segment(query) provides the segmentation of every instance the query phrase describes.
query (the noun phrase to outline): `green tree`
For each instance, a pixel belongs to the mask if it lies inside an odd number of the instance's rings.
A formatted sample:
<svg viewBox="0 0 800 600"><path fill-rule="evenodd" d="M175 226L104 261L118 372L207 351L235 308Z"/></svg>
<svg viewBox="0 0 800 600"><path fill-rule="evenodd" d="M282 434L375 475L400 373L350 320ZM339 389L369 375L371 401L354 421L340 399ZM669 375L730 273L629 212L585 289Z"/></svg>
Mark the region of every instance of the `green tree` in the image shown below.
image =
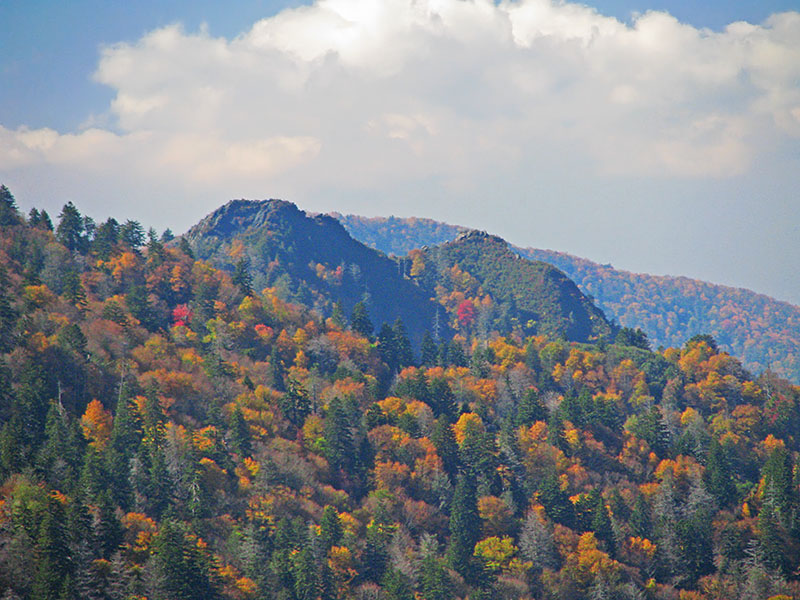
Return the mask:
<svg viewBox="0 0 800 600"><path fill-rule="evenodd" d="M119 241L120 233L120 225L114 218L110 217L97 228L91 247L92 251L99 257L104 260L108 260L111 255L114 248Z"/></svg>
<svg viewBox="0 0 800 600"><path fill-rule="evenodd" d="M454 596L452 590L452 584L441 560L432 554L423 558L420 570L420 574L419 589L421 596L424 600L451 600Z"/></svg>
<svg viewBox="0 0 800 600"><path fill-rule="evenodd" d="M341 522L337 510L328 504L324 509L320 524L320 540L325 554L333 546L339 545L343 532Z"/></svg>
<svg viewBox="0 0 800 600"><path fill-rule="evenodd" d="M6 226L18 224L20 222L20 218L17 212L17 208L15 198L8 188L4 185L0 185L0 226Z"/></svg>
<svg viewBox="0 0 800 600"><path fill-rule="evenodd" d="M636 347L646 350L650 350L650 344L646 333L639 328L633 329L634 328L623 327L618 333L615 340L615 343L620 345Z"/></svg>
<svg viewBox="0 0 800 600"><path fill-rule="evenodd" d="M322 588L319 576L316 562L310 548L307 547L302 549L299 553L295 555L293 563L294 585L295 598L298 600L317 600L321 594Z"/></svg>
<svg viewBox="0 0 800 600"><path fill-rule="evenodd" d="M241 293L245 296L253 296L253 291L252 285L253 283L253 278L250 272L250 261L248 256L242 256L236 263L232 277L232 283L238 287Z"/></svg>
<svg viewBox="0 0 800 600"><path fill-rule="evenodd" d="M368 316L367 308L364 302L357 302L354 307L350 320L350 326L353 331L371 340L374 331L374 327Z"/></svg>
<svg viewBox="0 0 800 600"><path fill-rule="evenodd" d="M142 438L141 425L128 395L127 389L122 383L106 456L107 464L107 469L110 475L110 490L113 500L125 510L129 510L132 505L132 491L130 483L130 469L131 461L138 453Z"/></svg>
<svg viewBox="0 0 800 600"><path fill-rule="evenodd" d="M457 409L456 400L451 388L446 378L442 377L434 377L430 382L428 394L434 415L438 417L443 416L450 421L455 422L457 415Z"/></svg>
<svg viewBox="0 0 800 600"><path fill-rule="evenodd" d="M517 427L522 426L528 426L537 421L547 421L548 417L548 412L541 400L537 390L534 388L529 388L523 395L518 404L514 422Z"/></svg>
<svg viewBox="0 0 800 600"><path fill-rule="evenodd" d="M412 583L410 579L400 571L396 569L390 568L385 573L381 583L388 600L414 600L414 595Z"/></svg>
<svg viewBox="0 0 800 600"><path fill-rule="evenodd" d="M438 456L441 458L445 472L454 480L458 471L459 463L459 451L453 430L446 417L440 416L435 423L431 435L431 441L436 449Z"/></svg>
<svg viewBox="0 0 800 600"><path fill-rule="evenodd" d="M235 451L242 457L246 457L251 456L252 452L250 429L245 419L241 408L237 405L231 415L230 424L230 429L231 443Z"/></svg>
<svg viewBox="0 0 800 600"><path fill-rule="evenodd" d="M729 506L736 501L737 497L736 487L733 479L731 466L726 452L722 445L715 439L713 439L709 448L704 477L708 491L715 499L721 507Z"/></svg>
<svg viewBox="0 0 800 600"><path fill-rule="evenodd" d="M156 589L159 597L171 600L205 600L219 597L218 591L210 576L207 562L195 543L188 540L181 525L170 519L162 522L159 532L153 539L153 563L156 579Z"/></svg>
<svg viewBox="0 0 800 600"><path fill-rule="evenodd" d="M16 343L16 331L17 311L12 307L10 292L11 286L7 271L4 266L0 265L0 354L10 351Z"/></svg>
<svg viewBox="0 0 800 600"><path fill-rule="evenodd" d="M474 548L480 537L480 520L477 507L476 488L474 479L465 474L458 476L453 498L449 524L450 539L447 553L447 557L451 567L466 577L472 574Z"/></svg>
<svg viewBox="0 0 800 600"><path fill-rule="evenodd" d="M429 331L425 330L421 344L421 366L431 367L436 366L438 355L438 348Z"/></svg>
<svg viewBox="0 0 800 600"><path fill-rule="evenodd" d="M652 520L649 506L643 494L638 494L636 498L629 522L633 535L645 538L652 538Z"/></svg>
<svg viewBox="0 0 800 600"><path fill-rule="evenodd" d="M87 246L87 240L85 236L85 223L83 218L79 211L71 202L67 202L62 209L56 231L56 238L68 249L73 252L84 252Z"/></svg>
<svg viewBox="0 0 800 600"><path fill-rule="evenodd" d="M130 249L136 252L144 245L146 237L144 229L138 221L131 220L127 220L120 228L119 235L121 241L130 247Z"/></svg>
<svg viewBox="0 0 800 600"><path fill-rule="evenodd" d="M548 517L554 521L568 527L572 527L574 523L574 509L567 492L561 489L560 481L554 472L542 479L539 490L539 499L545 510Z"/></svg>
<svg viewBox="0 0 800 600"><path fill-rule="evenodd" d="M352 420L345 403L342 399L337 397L330 402L325 419L323 433L325 444L325 454L334 469L341 469L346 472L351 472L354 461L353 444L354 440L351 428Z"/></svg>
<svg viewBox="0 0 800 600"><path fill-rule="evenodd" d="M39 527L39 532L36 544L36 552L35 573L32 592L31 596L32 600L57 600L60 596L66 580L70 573L69 551L65 527L66 517L64 510L60 502L54 499L50 499Z"/></svg>
<svg viewBox="0 0 800 600"><path fill-rule="evenodd" d="M414 364L414 359L413 352L404 323L399 316L395 321L392 327L392 331L394 339L395 353L399 368L410 366Z"/></svg>

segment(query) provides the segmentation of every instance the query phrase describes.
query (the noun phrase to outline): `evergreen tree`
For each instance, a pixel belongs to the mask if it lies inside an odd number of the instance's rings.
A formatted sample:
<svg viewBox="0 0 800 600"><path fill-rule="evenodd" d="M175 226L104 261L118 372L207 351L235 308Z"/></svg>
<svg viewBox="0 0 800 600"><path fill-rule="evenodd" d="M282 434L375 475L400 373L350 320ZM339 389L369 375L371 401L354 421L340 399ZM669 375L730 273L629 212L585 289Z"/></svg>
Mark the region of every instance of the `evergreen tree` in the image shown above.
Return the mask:
<svg viewBox="0 0 800 600"><path fill-rule="evenodd" d="M60 502L54 499L50 499L39 527L39 532L36 544L36 554L35 573L32 592L31 596L32 600L55 600L59 598L71 568L69 560L69 550L65 526L65 514Z"/></svg>
<svg viewBox="0 0 800 600"><path fill-rule="evenodd" d="M127 511L132 505L132 490L130 484L130 470L131 460L137 455L142 438L142 434L140 424L128 395L125 386L121 384L117 407L106 455L109 475L110 475L110 492L114 501Z"/></svg>
<svg viewBox="0 0 800 600"><path fill-rule="evenodd" d="M324 509L320 524L320 539L323 551L326 553L334 546L339 545L343 532L341 522L338 513L334 507L327 505Z"/></svg>
<svg viewBox="0 0 800 600"><path fill-rule="evenodd" d="M390 371L394 374L399 370L399 363L394 333L392 329L387 323L383 323L378 333L377 340L378 352L383 362L388 366Z"/></svg>
<svg viewBox="0 0 800 600"><path fill-rule="evenodd" d="M470 576L473 571L473 556L474 548L480 537L480 520L477 507L476 489L474 479L463 473L458 476L453 498L449 526L450 538L447 555L451 567L466 577Z"/></svg>
<svg viewBox="0 0 800 600"><path fill-rule="evenodd" d="M431 441L436 449L437 455L441 458L445 472L454 480L458 471L459 461L459 451L453 430L446 417L442 416L437 419L434 425L431 435Z"/></svg>
<svg viewBox="0 0 800 600"><path fill-rule="evenodd" d="M220 596L209 574L209 570L204 558L195 544L187 540L181 526L172 520L168 519L162 522L160 530L153 540L153 559L158 597L173 600L212 600Z"/></svg>
<svg viewBox="0 0 800 600"><path fill-rule="evenodd" d="M643 494L638 494L636 498L629 522L633 535L648 539L652 537L652 523L649 506L646 501Z"/></svg>
<svg viewBox="0 0 800 600"><path fill-rule="evenodd" d="M125 296L125 302L131 314L147 329L151 331L155 330L156 324L145 285L138 283L130 285Z"/></svg>
<svg viewBox="0 0 800 600"><path fill-rule="evenodd" d="M28 223L30 227L37 228L41 228L41 215L38 209L33 208L29 211L28 218Z"/></svg>
<svg viewBox="0 0 800 600"><path fill-rule="evenodd" d="M288 384L288 389L281 397L279 403L281 410L286 418L296 427L302 427L303 423L310 412L310 404L306 390L296 381L290 377Z"/></svg>
<svg viewBox="0 0 800 600"><path fill-rule="evenodd" d="M436 366L438 355L438 349L429 331L425 330L421 344L421 366L430 367Z"/></svg>
<svg viewBox="0 0 800 600"><path fill-rule="evenodd" d="M336 326L344 330L347 326L347 322L341 302L334 302L331 319Z"/></svg>
<svg viewBox="0 0 800 600"><path fill-rule="evenodd" d="M350 320L350 324L351 330L371 340L374 331L374 327L368 316L367 308L364 302L359 302L355 304Z"/></svg>
<svg viewBox="0 0 800 600"><path fill-rule="evenodd" d="M87 246L87 241L85 235L85 225L83 217L75 206L71 202L67 202L62 209L59 219L59 223L56 229L56 238L69 250L73 252L84 252Z"/></svg>
<svg viewBox="0 0 800 600"><path fill-rule="evenodd" d="M574 509L568 495L561 487L559 479L553 472L542 480L539 491L539 499L545 510L548 517L554 521L568 527L572 527L574 523Z"/></svg>
<svg viewBox="0 0 800 600"><path fill-rule="evenodd" d="M269 365L272 387L279 392L285 391L285 382L284 384L285 368L278 352L277 346L273 346L270 356Z"/></svg>
<svg viewBox="0 0 800 600"><path fill-rule="evenodd" d="M322 589L317 566L310 548L304 547L299 553L295 555L293 563L294 585L295 598L298 600L317 600L321 593Z"/></svg>
<svg viewBox="0 0 800 600"><path fill-rule="evenodd" d="M395 528L387 522L390 520L379 513L367 527L361 572L365 579L377 583L383 578L389 559L388 549L391 538Z"/></svg>
<svg viewBox="0 0 800 600"><path fill-rule="evenodd" d="M385 573L381 583L388 600L414 600L414 594L411 580L399 570L390 568Z"/></svg>
<svg viewBox="0 0 800 600"><path fill-rule="evenodd" d="M250 259L246 256L242 256L236 263L232 279L232 283L238 287L241 293L245 296L253 296L253 287L252 289L253 278L250 272Z"/></svg>
<svg viewBox="0 0 800 600"><path fill-rule="evenodd" d="M151 227L148 231L147 236L148 240L147 247L147 253L148 261L153 265L158 265L163 264L167 257L163 243L158 238L156 230Z"/></svg>
<svg viewBox="0 0 800 600"><path fill-rule="evenodd" d="M636 347L645 350L650 350L650 344L646 333L639 328L633 329L634 328L623 327L618 333L615 340L615 343L620 345Z"/></svg>
<svg viewBox="0 0 800 600"><path fill-rule="evenodd" d="M138 252L139 250L144 244L146 238L144 229L138 221L131 220L127 220L120 228L119 233L120 241L129 246L134 252Z"/></svg>
<svg viewBox="0 0 800 600"><path fill-rule="evenodd" d="M341 469L348 473L352 470L353 462L353 435L351 429L351 418L342 399L336 398L331 401L325 418L323 434L324 435L326 456L334 469Z"/></svg>
<svg viewBox="0 0 800 600"><path fill-rule="evenodd" d="M4 185L0 185L0 226L8 226L17 224L20 222L20 218L17 212L17 208L15 198L8 188Z"/></svg>
<svg viewBox="0 0 800 600"><path fill-rule="evenodd" d="M442 377L435 377L430 381L429 390L430 404L436 417L444 416L447 419L452 422L456 421L457 413L456 399L446 378Z"/></svg>
<svg viewBox="0 0 800 600"><path fill-rule="evenodd" d="M429 555L423 558L420 570L420 576L419 589L421 597L425 600L451 600L454 596L452 590L452 584L441 561L433 555Z"/></svg>
<svg viewBox="0 0 800 600"><path fill-rule="evenodd" d="M714 497L718 504L722 507L731 505L735 501L737 497L736 489L731 470L731 466L724 448L719 443L716 439L713 439L709 448L708 456L704 476L708 492Z"/></svg>
<svg viewBox="0 0 800 600"><path fill-rule="evenodd" d="M50 485L56 489L65 490L71 490L76 482L81 461L82 437L75 426L69 422L66 412L60 403L52 400L46 419L44 442L37 459L38 468Z"/></svg>
<svg viewBox="0 0 800 600"><path fill-rule="evenodd" d="M98 496L98 514L96 524L95 535L96 543L100 551L101 556L105 559L110 559L114 553L118 551L123 540L123 528L116 515L114 505L107 490L105 490Z"/></svg>
<svg viewBox="0 0 800 600"><path fill-rule="evenodd" d="M230 428L231 443L234 449L242 458L247 457L252 455L252 449L250 431L249 426L245 420L241 408L237 405L231 415Z"/></svg>
<svg viewBox="0 0 800 600"><path fill-rule="evenodd" d="M514 423L517 427L522 426L528 426L537 421L547 421L548 417L548 411L542 402L536 389L530 387L523 395L517 407Z"/></svg>
<svg viewBox="0 0 800 600"><path fill-rule="evenodd" d="M590 525L591 530L595 533L597 539L604 542L609 553L613 555L616 551L614 535L611 520L604 500L597 488L593 488L591 495L593 499L592 518Z"/></svg>
<svg viewBox="0 0 800 600"><path fill-rule="evenodd" d="M182 236L179 241L179 248L181 252L193 260L195 257L194 253L189 242L186 238Z"/></svg>
<svg viewBox="0 0 800 600"><path fill-rule="evenodd" d="M10 294L11 286L7 271L4 266L0 265L0 354L10 351L16 345L16 334L15 330L17 317L17 311L13 308Z"/></svg>
<svg viewBox="0 0 800 600"><path fill-rule="evenodd" d="M714 569L713 556L713 541L710 511L703 509L679 519L677 526L677 536L680 550L682 583L688 587L694 587L700 577L712 573Z"/></svg>
<svg viewBox="0 0 800 600"><path fill-rule="evenodd" d="M116 244L118 243L120 235L120 228L119 224L115 219L110 217L97 228L91 247L92 251L100 258L104 260L108 260Z"/></svg>
<svg viewBox="0 0 800 600"><path fill-rule="evenodd" d="M395 352L398 368L403 368L414 364L414 359L412 347L407 335L406 329L402 320L398 316L392 327L392 331L394 340Z"/></svg>

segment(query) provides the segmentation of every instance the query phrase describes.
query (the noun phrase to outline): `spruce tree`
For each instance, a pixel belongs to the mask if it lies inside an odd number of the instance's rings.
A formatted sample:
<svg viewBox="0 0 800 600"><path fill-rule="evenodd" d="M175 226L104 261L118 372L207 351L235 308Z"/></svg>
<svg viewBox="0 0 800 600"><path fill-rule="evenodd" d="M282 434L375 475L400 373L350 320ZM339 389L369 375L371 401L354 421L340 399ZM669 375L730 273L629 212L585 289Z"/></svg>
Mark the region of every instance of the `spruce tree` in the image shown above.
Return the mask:
<svg viewBox="0 0 800 600"><path fill-rule="evenodd" d="M442 416L436 420L431 436L431 441L436 449L438 455L442 461L445 472L449 475L452 480L455 480L459 465L459 451L453 430L446 417Z"/></svg>
<svg viewBox="0 0 800 600"><path fill-rule="evenodd" d="M60 501L50 498L39 527L39 533L36 544L36 557L34 582L31 596L32 600L58 600L65 582L65 578L69 575L71 567L69 560L69 552L67 536L65 528L66 515Z"/></svg>
<svg viewBox="0 0 800 600"><path fill-rule="evenodd" d="M452 590L452 584L442 563L437 557L431 554L425 557L422 562L420 570L419 585L420 596L426 600L451 600L454 596Z"/></svg>
<svg viewBox="0 0 800 600"><path fill-rule="evenodd" d="M85 224L82 216L76 207L69 201L62 209L56 231L56 238L68 249L73 252L81 252L85 250L87 245L85 234Z"/></svg>
<svg viewBox="0 0 800 600"><path fill-rule="evenodd" d="M242 256L236 263L232 279L232 283L238 287L241 293L245 296L253 296L253 287L252 289L253 278L250 272L250 261L248 257Z"/></svg>
<svg viewBox="0 0 800 600"><path fill-rule="evenodd" d="M341 522L338 513L334 507L328 505L324 508L322 517L320 523L320 539L323 551L326 553L334 546L339 545L343 532Z"/></svg>
<svg viewBox="0 0 800 600"><path fill-rule="evenodd" d="M6 226L18 224L20 222L20 218L17 212L17 208L15 198L8 188L4 185L0 185L0 226Z"/></svg>
<svg viewBox="0 0 800 600"><path fill-rule="evenodd" d="M392 326L392 331L394 339L395 354L398 365L400 369L414 364L414 357L412 348L403 322L399 316Z"/></svg>
<svg viewBox="0 0 800 600"><path fill-rule="evenodd" d="M15 331L17 316L17 312L12 306L10 293L11 287L10 281L6 270L4 266L0 265L0 354L10 351L16 345L16 336Z"/></svg>
<svg viewBox="0 0 800 600"><path fill-rule="evenodd" d="M466 474L460 474L457 479L451 510L449 526L450 538L447 553L448 561L453 568L466 577L471 574L472 560L475 545L479 541L480 531L480 520L477 507L476 489L474 479Z"/></svg>
<svg viewBox="0 0 800 600"><path fill-rule="evenodd" d="M252 446L249 426L244 417L241 408L237 405L231 415L230 424L230 431L231 443L234 449L242 458L251 456L252 452Z"/></svg>
<svg viewBox="0 0 800 600"><path fill-rule="evenodd" d="M724 448L719 443L715 438L710 444L704 477L708 491L715 499L720 507L730 506L736 499L736 487L732 475L730 463Z"/></svg>
<svg viewBox="0 0 800 600"><path fill-rule="evenodd" d="M421 366L430 367L436 366L438 355L438 349L429 331L425 330L421 344Z"/></svg>
<svg viewBox="0 0 800 600"><path fill-rule="evenodd" d="M517 407L514 423L517 427L522 426L528 426L537 421L547 421L548 417L548 411L542 402L536 389L530 387L523 395Z"/></svg>
<svg viewBox="0 0 800 600"><path fill-rule="evenodd" d="M367 308L364 302L359 302L355 304L350 320L350 326L353 331L371 340L374 331L374 327L368 316Z"/></svg>

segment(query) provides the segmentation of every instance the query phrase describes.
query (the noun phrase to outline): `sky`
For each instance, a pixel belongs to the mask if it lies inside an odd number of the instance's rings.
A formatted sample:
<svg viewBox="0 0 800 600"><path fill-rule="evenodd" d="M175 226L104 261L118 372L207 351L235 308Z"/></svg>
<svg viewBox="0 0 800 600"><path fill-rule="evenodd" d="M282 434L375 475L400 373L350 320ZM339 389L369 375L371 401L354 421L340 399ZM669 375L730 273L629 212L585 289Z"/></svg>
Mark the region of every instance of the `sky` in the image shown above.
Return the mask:
<svg viewBox="0 0 800 600"><path fill-rule="evenodd" d="M284 198L309 211L428 217L493 232L518 245L556 249L632 271L686 276L751 289L800 305L800 1L598 0L591 5L545 0L320 0L316 2L257 0L228 4L203 0L112 2L105 0L0 0L0 180L12 190L21 209L46 208L54 218L68 199L98 221L111 215L179 233L231 198Z"/></svg>

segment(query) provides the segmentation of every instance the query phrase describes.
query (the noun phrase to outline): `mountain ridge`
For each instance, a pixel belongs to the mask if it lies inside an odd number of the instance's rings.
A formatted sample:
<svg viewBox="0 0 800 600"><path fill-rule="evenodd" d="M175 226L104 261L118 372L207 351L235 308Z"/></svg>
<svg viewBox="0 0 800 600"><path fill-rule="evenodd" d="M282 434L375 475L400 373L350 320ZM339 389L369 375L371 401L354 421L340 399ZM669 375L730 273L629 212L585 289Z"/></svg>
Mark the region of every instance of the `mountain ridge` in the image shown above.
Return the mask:
<svg viewBox="0 0 800 600"><path fill-rule="evenodd" d="M236 261L244 261L252 275L254 287L279 286L288 300L295 300L329 316L337 302L349 313L360 300L366 302L376 328L401 318L415 346L419 347L426 331L447 331L450 326L458 329L457 305L446 306L445 294L451 302L474 302L471 310L479 311L478 300L491 303L487 293L496 300L490 321L484 320L487 330L508 333L516 328L522 333L541 333L584 342L613 332L604 316L560 270L546 263L519 258L502 238L479 232L464 232L442 251L454 257L448 268L459 262L477 284L466 294L458 287L463 284L437 268L429 268L425 279L406 272L407 265L401 260L396 261L353 238L342 224L331 216L307 214L292 203L280 200L232 200L207 216L185 234L199 257L210 260L216 267L234 271ZM440 323L440 313L442 304L447 312L447 323ZM481 260L481 255L494 256L494 264ZM517 278L508 278L510 272L516 272ZM515 298L506 292L513 287Z"/></svg>

